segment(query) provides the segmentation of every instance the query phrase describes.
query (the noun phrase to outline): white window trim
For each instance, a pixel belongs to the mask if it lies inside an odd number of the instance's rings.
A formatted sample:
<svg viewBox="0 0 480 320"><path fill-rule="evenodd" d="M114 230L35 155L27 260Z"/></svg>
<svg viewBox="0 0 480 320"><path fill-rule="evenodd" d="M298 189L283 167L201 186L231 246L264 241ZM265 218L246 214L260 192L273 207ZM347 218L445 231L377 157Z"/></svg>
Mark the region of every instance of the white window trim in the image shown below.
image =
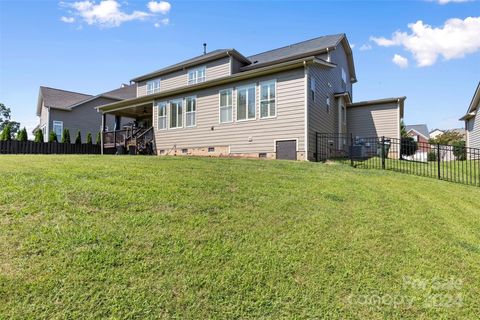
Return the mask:
<svg viewBox="0 0 480 320"><path fill-rule="evenodd" d="M169 125L168 111L169 107L169 103L166 101L160 101L156 103L157 107L157 129L160 130L167 130ZM162 118L164 117L166 118L165 125L166 123L165 128L160 128L159 125L160 121L159 120L159 112L160 104L165 104L165 116L162 116Z"/></svg>
<svg viewBox="0 0 480 320"><path fill-rule="evenodd" d="M218 97L219 99L219 124L233 123L234 121L234 88L228 88L220 90L219 91ZM222 122L221 119L221 112L222 108L221 101L221 93L227 91L231 91L232 100L230 106L223 106L223 108L226 108L231 107L232 111L232 116L230 121L226 121Z"/></svg>
<svg viewBox="0 0 480 320"><path fill-rule="evenodd" d="M183 129L184 123L184 111L182 110L182 122L180 126L175 127L171 127L170 115L171 111L171 104L179 102L182 103L182 109L184 108L184 99L179 98L179 99L170 100L168 104L168 129L171 130ZM178 121L177 119L177 123L178 125ZM178 116L178 111L177 114Z"/></svg>
<svg viewBox="0 0 480 320"><path fill-rule="evenodd" d="M159 78L155 78L157 79L153 79L146 82L146 95L149 95L154 94L160 92L161 88L161 79ZM150 82L154 84L153 89L149 91L148 87ZM158 81L158 88L155 88L155 83L157 83Z"/></svg>
<svg viewBox="0 0 480 320"><path fill-rule="evenodd" d="M257 119L257 85L258 84L254 83L253 84L241 86L236 88L236 95L235 112L235 116L236 122L238 122L253 121ZM246 111L246 118L244 119L238 119L238 115L239 95L239 91L243 89L247 89ZM248 118L248 89L253 87L255 91L254 97L255 97L254 103L255 111L255 116L252 118Z"/></svg>
<svg viewBox="0 0 480 320"><path fill-rule="evenodd" d="M207 70L206 65L205 65L190 69L187 72L187 85L192 85L205 82L207 78ZM203 69L204 70L204 74L203 81L199 81L198 75L198 71ZM190 83L190 81L189 76L191 72L195 72L195 77L192 83Z"/></svg>
<svg viewBox="0 0 480 320"><path fill-rule="evenodd" d="M195 95L191 95L193 96L188 96L184 98L185 119L185 127L188 128L192 128L197 126L197 96ZM188 99L191 98L195 99L195 111L192 111L188 112L187 109L187 99ZM190 113L194 113L195 115L195 124L193 125L187 125L187 114L189 114Z"/></svg>
<svg viewBox="0 0 480 320"><path fill-rule="evenodd" d="M60 141L61 139L61 137L63 133L63 121L55 120L53 120L52 123L52 131L56 134L55 130L55 126L56 124L59 125L59 124L61 125L60 136L60 138L57 134L57 140ZM47 132L47 136L49 136L49 134L51 133Z"/></svg>
<svg viewBox="0 0 480 320"><path fill-rule="evenodd" d="M277 79L273 79L271 80L263 81L259 83L259 103L258 101L259 107L259 118L262 119L267 119L276 118L278 114L277 94ZM275 109L275 113L273 116L269 115L265 117L262 117L261 112L261 106L262 98L261 91L262 85L269 84L270 84L272 83L274 84L275 96L274 101ZM269 114L270 113L270 109L268 109ZM271 99L270 99L266 101L273 100Z"/></svg>

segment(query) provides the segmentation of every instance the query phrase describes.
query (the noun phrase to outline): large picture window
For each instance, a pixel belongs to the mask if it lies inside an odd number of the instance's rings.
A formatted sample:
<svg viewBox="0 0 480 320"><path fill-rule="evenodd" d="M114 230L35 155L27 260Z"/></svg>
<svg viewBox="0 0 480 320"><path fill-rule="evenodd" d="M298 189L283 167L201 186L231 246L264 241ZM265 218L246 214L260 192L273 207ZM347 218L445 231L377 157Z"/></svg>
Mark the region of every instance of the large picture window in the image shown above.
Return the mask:
<svg viewBox="0 0 480 320"><path fill-rule="evenodd" d="M242 120L246 120L255 119L256 115L256 108L255 85L251 85L244 87L238 88L237 93L237 120L241 121Z"/></svg>
<svg viewBox="0 0 480 320"><path fill-rule="evenodd" d="M220 98L220 123L225 123L232 122L233 118L233 109L232 105L233 97L233 90L231 89L224 89L226 90L222 90L219 92Z"/></svg>
<svg viewBox="0 0 480 320"><path fill-rule="evenodd" d="M156 93L160 91L160 79L154 79L156 80L147 81L147 87L146 91L147 95Z"/></svg>
<svg viewBox="0 0 480 320"><path fill-rule="evenodd" d="M189 70L188 73L188 83L189 85L203 82L206 80L206 67L204 66L201 67Z"/></svg>
<svg viewBox="0 0 480 320"><path fill-rule="evenodd" d="M63 122L61 121L53 121L53 130L57 137L57 141L61 142L61 138L63 130Z"/></svg>
<svg viewBox="0 0 480 320"><path fill-rule="evenodd" d="M158 129L166 129L167 127L167 103L165 102L157 102L157 106L158 122Z"/></svg>
<svg viewBox="0 0 480 320"><path fill-rule="evenodd" d="M260 83L260 118L275 117L276 115L276 95L275 88L276 90L276 85L275 81L264 82Z"/></svg>
<svg viewBox="0 0 480 320"><path fill-rule="evenodd" d="M196 125L196 96L191 96L193 97L189 97L185 98L186 110L186 127L192 127Z"/></svg>
<svg viewBox="0 0 480 320"><path fill-rule="evenodd" d="M183 117L182 119L183 111L183 107L182 100L173 100L175 101L170 101L170 128L181 128L183 125Z"/></svg>

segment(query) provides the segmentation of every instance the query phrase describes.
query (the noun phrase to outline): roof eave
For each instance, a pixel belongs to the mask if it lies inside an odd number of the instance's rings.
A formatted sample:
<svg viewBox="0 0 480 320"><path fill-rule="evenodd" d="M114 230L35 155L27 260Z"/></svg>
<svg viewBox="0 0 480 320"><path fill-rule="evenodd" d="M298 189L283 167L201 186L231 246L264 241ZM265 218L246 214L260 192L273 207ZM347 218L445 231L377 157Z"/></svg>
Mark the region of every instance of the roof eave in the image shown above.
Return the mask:
<svg viewBox="0 0 480 320"><path fill-rule="evenodd" d="M370 105L374 105L386 103L401 103L402 105L406 98L407 97L403 96L401 97L396 97L381 99L363 101L352 103L347 105L347 107L358 107Z"/></svg>

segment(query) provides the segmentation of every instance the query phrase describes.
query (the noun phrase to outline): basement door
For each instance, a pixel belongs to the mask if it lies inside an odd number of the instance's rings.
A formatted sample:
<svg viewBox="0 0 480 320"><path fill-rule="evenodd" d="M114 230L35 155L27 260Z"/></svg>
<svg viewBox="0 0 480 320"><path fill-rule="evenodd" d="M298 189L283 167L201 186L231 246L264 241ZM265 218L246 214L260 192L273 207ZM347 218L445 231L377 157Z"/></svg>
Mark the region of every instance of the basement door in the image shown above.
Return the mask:
<svg viewBox="0 0 480 320"><path fill-rule="evenodd" d="M297 160L297 156L296 151L297 147L296 144L296 140L285 140L281 141L276 141L276 159L289 160Z"/></svg>

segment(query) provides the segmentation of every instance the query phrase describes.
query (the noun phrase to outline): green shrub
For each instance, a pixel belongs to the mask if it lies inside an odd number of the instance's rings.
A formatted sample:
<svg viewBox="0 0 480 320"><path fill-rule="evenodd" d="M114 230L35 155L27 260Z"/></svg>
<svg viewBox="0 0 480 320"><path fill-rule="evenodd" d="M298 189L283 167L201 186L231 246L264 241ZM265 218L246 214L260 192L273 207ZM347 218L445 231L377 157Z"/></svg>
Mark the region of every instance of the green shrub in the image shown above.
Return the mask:
<svg viewBox="0 0 480 320"><path fill-rule="evenodd" d="M10 141L11 139L11 126L8 124L7 124L2 131L2 133L0 135L0 140L3 141Z"/></svg>
<svg viewBox="0 0 480 320"><path fill-rule="evenodd" d="M62 143L71 143L69 130L70 129L66 128L64 129L63 130L61 140Z"/></svg>
<svg viewBox="0 0 480 320"><path fill-rule="evenodd" d="M435 151L430 151L429 153L428 151L427 157L427 161L437 161L437 155Z"/></svg>
<svg viewBox="0 0 480 320"><path fill-rule="evenodd" d="M24 126L24 128L18 131L17 138L18 141L27 141L28 139L28 134L26 129Z"/></svg>
<svg viewBox="0 0 480 320"><path fill-rule="evenodd" d="M81 132L79 131L77 131L76 139L75 140L75 144L81 144L82 142L81 136Z"/></svg>
<svg viewBox="0 0 480 320"><path fill-rule="evenodd" d="M34 137L35 135L34 140L36 142L44 142L44 139L42 130L38 129L35 132Z"/></svg>
<svg viewBox="0 0 480 320"><path fill-rule="evenodd" d="M418 149L418 145L416 141L415 141L413 137L402 137L401 140L401 155L408 156L414 155Z"/></svg>
<svg viewBox="0 0 480 320"><path fill-rule="evenodd" d="M92 144L92 135L89 131L87 134L86 143L88 144Z"/></svg>
<svg viewBox="0 0 480 320"><path fill-rule="evenodd" d="M53 131L52 130L49 134L49 138L48 141L51 142L58 142L58 139L56 133Z"/></svg>
<svg viewBox="0 0 480 320"><path fill-rule="evenodd" d="M97 145L101 144L101 133L99 132L98 131L96 139L96 143Z"/></svg>
<svg viewBox="0 0 480 320"><path fill-rule="evenodd" d="M453 153L457 160L461 160L462 161L467 159L467 155L466 142L464 141L458 141L453 144Z"/></svg>

